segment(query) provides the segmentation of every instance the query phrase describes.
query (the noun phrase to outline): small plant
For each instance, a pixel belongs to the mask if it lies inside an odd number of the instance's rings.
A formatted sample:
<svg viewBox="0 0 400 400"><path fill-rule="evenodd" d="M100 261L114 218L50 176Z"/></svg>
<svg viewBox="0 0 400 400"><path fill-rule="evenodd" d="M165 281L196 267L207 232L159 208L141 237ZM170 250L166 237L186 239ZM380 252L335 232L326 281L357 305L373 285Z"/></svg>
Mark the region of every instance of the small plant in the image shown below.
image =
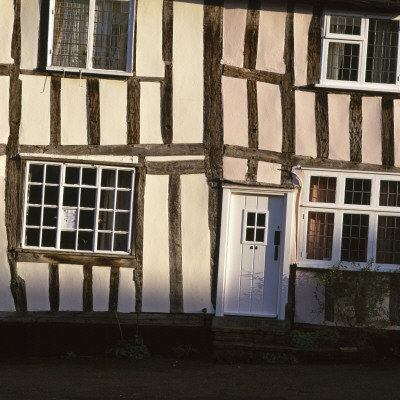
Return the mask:
<svg viewBox="0 0 400 400"><path fill-rule="evenodd" d="M136 335L133 339L126 340L122 339L118 342L116 346L110 349L106 350L106 354L112 355L117 358L121 358L137 360L141 360L149 358L150 356L147 346L143 342L143 340L140 336Z"/></svg>
<svg viewBox="0 0 400 400"><path fill-rule="evenodd" d="M331 329L318 329L318 330L307 332L296 330L292 331L289 336L291 345L298 348L326 347L339 347L340 336L338 331Z"/></svg>

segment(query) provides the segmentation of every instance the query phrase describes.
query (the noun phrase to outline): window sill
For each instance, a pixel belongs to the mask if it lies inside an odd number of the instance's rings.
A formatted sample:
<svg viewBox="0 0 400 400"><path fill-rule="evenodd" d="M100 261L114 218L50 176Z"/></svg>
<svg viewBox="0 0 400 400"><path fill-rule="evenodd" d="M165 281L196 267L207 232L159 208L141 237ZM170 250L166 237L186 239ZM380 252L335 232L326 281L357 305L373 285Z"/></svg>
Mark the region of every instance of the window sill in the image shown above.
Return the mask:
<svg viewBox="0 0 400 400"><path fill-rule="evenodd" d="M311 271L326 270L333 266L339 264L332 261L329 265L324 265L322 260L320 264L309 264L300 262L297 266L298 270ZM391 264L387 264L381 265L378 263L375 265L379 266L379 272L386 273L394 273L398 274L400 270L399 265ZM356 272L360 270L352 266L352 263L348 262L343 262L342 265L348 267L344 270L350 272ZM363 267L368 263L362 262L355 264L360 264L361 267Z"/></svg>
<svg viewBox="0 0 400 400"><path fill-rule="evenodd" d="M400 88L395 85L390 85L390 87L380 86L355 85L349 85L338 83L334 83L322 82L315 85L316 88L333 89L337 90L353 92L360 92L364 93L367 92L371 92L375 94L377 93L400 93Z"/></svg>
<svg viewBox="0 0 400 400"><path fill-rule="evenodd" d="M57 67L47 66L45 70L50 71L65 73L80 74L84 76L89 75L101 75L129 77L133 76L133 73L124 71L112 70L89 69L84 69L67 67L63 68L61 67Z"/></svg>

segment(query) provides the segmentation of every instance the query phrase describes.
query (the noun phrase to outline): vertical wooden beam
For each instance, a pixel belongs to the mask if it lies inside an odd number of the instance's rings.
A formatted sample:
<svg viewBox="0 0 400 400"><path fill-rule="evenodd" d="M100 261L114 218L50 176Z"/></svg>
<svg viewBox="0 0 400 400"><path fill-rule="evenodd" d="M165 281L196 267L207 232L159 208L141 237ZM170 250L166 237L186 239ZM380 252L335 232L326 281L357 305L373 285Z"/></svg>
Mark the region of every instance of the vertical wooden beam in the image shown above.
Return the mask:
<svg viewBox="0 0 400 400"><path fill-rule="evenodd" d="M140 83L137 79L133 78L128 78L127 89L127 130L128 134L127 141L128 144L140 144Z"/></svg>
<svg viewBox="0 0 400 400"><path fill-rule="evenodd" d="M49 264L49 294L50 310L53 311L58 311L59 309L60 294L59 287L59 269L58 264Z"/></svg>
<svg viewBox="0 0 400 400"><path fill-rule="evenodd" d="M171 175L169 178L168 203L169 238L169 256L170 278L170 312L175 313L180 313L184 312L183 295L182 256L181 218L181 186L180 175Z"/></svg>
<svg viewBox="0 0 400 400"><path fill-rule="evenodd" d="M394 120L393 99L384 95L382 98L382 119L382 164L387 167L394 166L394 127Z"/></svg>
<svg viewBox="0 0 400 400"><path fill-rule="evenodd" d="M118 307L119 282L120 280L120 272L119 267L111 267L110 280L109 302L109 305L108 310L111 311L117 311Z"/></svg>
<svg viewBox="0 0 400 400"><path fill-rule="evenodd" d="M87 82L88 111L88 133L89 145L100 145L100 114L99 91L99 79L88 79Z"/></svg>
<svg viewBox="0 0 400 400"><path fill-rule="evenodd" d="M43 1L43 0L38 3L40 3L40 21L38 41L37 67L37 69L45 70L47 63L47 56L48 32L49 10L49 0Z"/></svg>
<svg viewBox="0 0 400 400"><path fill-rule="evenodd" d="M362 97L359 95L352 94L350 100L349 124L350 146L350 161L360 163L362 162Z"/></svg>
<svg viewBox="0 0 400 400"><path fill-rule="evenodd" d="M257 88L257 81L247 81L248 112L248 147L258 149L259 143L258 113ZM248 162L248 169L246 175L246 181L252 182L256 182L257 180L258 161L251 158Z"/></svg>
<svg viewBox="0 0 400 400"><path fill-rule="evenodd" d="M319 82L320 66L321 39L322 21L322 10L318 7L314 7L313 14L309 28L308 37L308 45L307 68L307 85L314 85Z"/></svg>
<svg viewBox="0 0 400 400"><path fill-rule="evenodd" d="M93 277L92 266L90 265L84 265L83 268L84 279L83 282L83 311L93 311Z"/></svg>
<svg viewBox="0 0 400 400"><path fill-rule="evenodd" d="M258 42L259 29L260 7L260 0L249 0L246 21L245 37L244 48L244 62L243 67L249 69L254 70L256 67L257 56Z"/></svg>
<svg viewBox="0 0 400 400"><path fill-rule="evenodd" d="M172 62L173 48L173 0L163 0L163 21L162 19L163 26L162 49L162 55L164 62Z"/></svg>
<svg viewBox="0 0 400 400"><path fill-rule="evenodd" d="M50 98L50 145L56 146L61 144L61 78L57 77L51 77Z"/></svg>
<svg viewBox="0 0 400 400"><path fill-rule="evenodd" d="M329 158L329 126L328 101L328 97L327 93L322 93L320 92L315 94L315 115L316 125L317 147L317 158Z"/></svg>

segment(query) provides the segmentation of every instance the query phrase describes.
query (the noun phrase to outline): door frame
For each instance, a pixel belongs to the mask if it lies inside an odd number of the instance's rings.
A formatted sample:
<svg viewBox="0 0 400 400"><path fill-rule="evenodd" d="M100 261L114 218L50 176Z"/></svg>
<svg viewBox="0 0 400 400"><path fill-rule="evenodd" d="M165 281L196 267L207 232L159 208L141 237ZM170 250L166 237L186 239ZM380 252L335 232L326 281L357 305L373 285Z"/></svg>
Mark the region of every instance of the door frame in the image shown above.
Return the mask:
<svg viewBox="0 0 400 400"><path fill-rule="evenodd" d="M234 195L278 196L283 198L282 233L282 245L280 261L280 266L279 283L277 305L277 319L281 320L285 319L285 310L288 299L289 266L290 258L290 245L292 233L294 210L294 189L268 188L254 188L230 186L224 186L223 191L221 221L220 240L219 261L217 289L216 316L224 316L225 285L225 281L227 269L228 242L230 222L229 218L231 210L231 200Z"/></svg>

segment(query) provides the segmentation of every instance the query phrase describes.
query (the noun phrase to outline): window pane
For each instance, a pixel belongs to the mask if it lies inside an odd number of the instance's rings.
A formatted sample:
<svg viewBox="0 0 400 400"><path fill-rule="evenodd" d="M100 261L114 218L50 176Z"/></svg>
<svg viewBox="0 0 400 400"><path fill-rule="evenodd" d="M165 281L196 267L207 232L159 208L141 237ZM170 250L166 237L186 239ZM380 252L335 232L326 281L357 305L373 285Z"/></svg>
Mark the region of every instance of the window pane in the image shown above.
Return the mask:
<svg viewBox="0 0 400 400"><path fill-rule="evenodd" d="M82 188L81 191L81 195L80 206L83 207L87 207L94 208L96 205L96 195L97 191L96 189Z"/></svg>
<svg viewBox="0 0 400 400"><path fill-rule="evenodd" d="M247 226L255 226L255 221L256 213L252 212L248 212L247 215Z"/></svg>
<svg viewBox="0 0 400 400"><path fill-rule="evenodd" d="M262 214L257 214L257 226L260 227L265 227L266 218L266 214L260 213Z"/></svg>
<svg viewBox="0 0 400 400"><path fill-rule="evenodd" d="M56 245L56 230L54 229L43 229L42 232L42 246L45 247L55 247Z"/></svg>
<svg viewBox="0 0 400 400"><path fill-rule="evenodd" d="M46 170L46 183L60 184L60 166L51 165L47 165Z"/></svg>
<svg viewBox="0 0 400 400"><path fill-rule="evenodd" d="M129 213L116 212L115 217L115 231L128 231L129 227Z"/></svg>
<svg viewBox="0 0 400 400"><path fill-rule="evenodd" d="M79 219L79 228L82 229L93 229L94 227L94 211L92 210L80 210Z"/></svg>
<svg viewBox="0 0 400 400"><path fill-rule="evenodd" d="M66 206L74 206L76 207L78 203L78 197L79 189L75 187L66 187L64 188L63 205Z"/></svg>
<svg viewBox="0 0 400 400"><path fill-rule="evenodd" d="M62 249L73 250L75 249L75 245L76 231L62 231L61 234L60 248Z"/></svg>
<svg viewBox="0 0 400 400"><path fill-rule="evenodd" d="M28 228L26 229L25 240L25 244L28 246L39 246L39 238L40 232L39 228Z"/></svg>
<svg viewBox="0 0 400 400"><path fill-rule="evenodd" d="M65 183L70 184L79 184L79 174L80 168L74 167L66 167L65 172Z"/></svg>
<svg viewBox="0 0 400 400"><path fill-rule="evenodd" d="M129 1L105 0L97 0L95 10L94 42L93 53L93 68L112 70L126 70L129 17Z"/></svg>
<svg viewBox="0 0 400 400"><path fill-rule="evenodd" d="M28 207L27 210L26 224L29 225L33 225L40 226L41 214L41 207Z"/></svg>
<svg viewBox="0 0 400 400"><path fill-rule="evenodd" d="M114 188L115 186L115 170L112 170L102 169L102 173L101 186L104 187L110 187Z"/></svg>
<svg viewBox="0 0 400 400"><path fill-rule="evenodd" d="M113 226L113 212L101 211L99 211L98 224L98 229L101 230L107 230L111 231Z"/></svg>
<svg viewBox="0 0 400 400"><path fill-rule="evenodd" d="M309 201L314 202L335 203L336 185L336 178L328 177L312 176L310 179L310 188Z"/></svg>
<svg viewBox="0 0 400 400"><path fill-rule="evenodd" d="M396 83L397 56L398 46L398 36L399 22L385 19L371 19L369 21L368 44L366 70L366 81L369 82L392 84Z"/></svg>
<svg viewBox="0 0 400 400"><path fill-rule="evenodd" d="M59 193L59 186L47 186L46 185L45 190L44 204L51 205L58 205Z"/></svg>
<svg viewBox="0 0 400 400"><path fill-rule="evenodd" d="M110 233L99 232L98 234L98 238L97 249L100 250L107 251L111 251L111 246L112 234Z"/></svg>
<svg viewBox="0 0 400 400"><path fill-rule="evenodd" d="M90 232L86 231L80 231L78 235L78 250L85 250L90 251L92 250L93 240L93 233L91 230Z"/></svg>
<svg viewBox="0 0 400 400"><path fill-rule="evenodd" d="M368 205L370 204L371 186L371 180L367 179L357 179L347 178L345 188L345 197L344 204L351 204Z"/></svg>
<svg viewBox="0 0 400 400"><path fill-rule="evenodd" d="M130 208L130 201L131 195L130 191L118 191L117 194L117 204L116 208L120 210L129 210Z"/></svg>
<svg viewBox="0 0 400 400"><path fill-rule="evenodd" d="M330 18L330 33L334 33L352 35L360 35L361 29L361 18L359 17L332 15Z"/></svg>
<svg viewBox="0 0 400 400"><path fill-rule="evenodd" d="M43 211L43 225L46 226L53 227L57 227L57 220L58 208L49 208L45 207Z"/></svg>
<svg viewBox="0 0 400 400"><path fill-rule="evenodd" d="M56 0L54 22L53 48L52 65L59 66L86 68L87 52L88 28L89 12L89 0Z"/></svg>
<svg viewBox="0 0 400 400"><path fill-rule="evenodd" d="M100 203L100 208L111 209L115 208L114 207L114 190L101 190Z"/></svg>
<svg viewBox="0 0 400 400"><path fill-rule="evenodd" d="M381 181L380 186L380 192L379 205L381 206L400 207L400 194L399 196L400 188L400 181Z"/></svg>
<svg viewBox="0 0 400 400"><path fill-rule="evenodd" d="M245 240L249 242L253 242L254 241L254 237L255 229L253 228L247 228L246 231L246 238Z"/></svg>
<svg viewBox="0 0 400 400"><path fill-rule="evenodd" d="M127 171L121 170L119 171L118 172L118 187L121 188L131 188L132 174L132 172L131 171Z"/></svg>
<svg viewBox="0 0 400 400"><path fill-rule="evenodd" d="M82 185L86 185L95 186L97 182L96 183L97 177L97 169L91 168L82 168Z"/></svg>
<svg viewBox="0 0 400 400"><path fill-rule="evenodd" d="M29 185L28 189L28 193L27 198L28 203L33 204L41 204L42 202L42 185Z"/></svg>
<svg viewBox="0 0 400 400"><path fill-rule="evenodd" d="M127 241L128 239L128 235L126 234L115 234L114 237L114 243L113 250L116 251L127 251L128 249L128 245Z"/></svg>
<svg viewBox="0 0 400 400"><path fill-rule="evenodd" d="M334 217L334 213L314 212L308 212L307 244L306 251L307 255L307 259L328 260L332 260L332 243L333 239Z"/></svg>
<svg viewBox="0 0 400 400"><path fill-rule="evenodd" d="M257 230L256 228L256 242L264 242L264 234L265 230L263 229L258 228Z"/></svg>
<svg viewBox="0 0 400 400"><path fill-rule="evenodd" d="M344 214L343 217L342 245L341 258L342 261L346 261L363 262L367 261L368 233L369 219L369 215L359 214Z"/></svg>
<svg viewBox="0 0 400 400"><path fill-rule="evenodd" d="M29 168L29 176L28 178L29 182L37 182L42 183L43 181L43 176L44 166L42 165L35 164L31 164Z"/></svg>
<svg viewBox="0 0 400 400"><path fill-rule="evenodd" d="M400 264L400 217L388 216L379 216L378 219L377 244L376 257L376 263L395 264Z"/></svg>
<svg viewBox="0 0 400 400"><path fill-rule="evenodd" d="M359 44L355 44L334 42L330 42L328 49L327 72L327 79L349 81L357 81L358 79L359 58L360 46Z"/></svg>

